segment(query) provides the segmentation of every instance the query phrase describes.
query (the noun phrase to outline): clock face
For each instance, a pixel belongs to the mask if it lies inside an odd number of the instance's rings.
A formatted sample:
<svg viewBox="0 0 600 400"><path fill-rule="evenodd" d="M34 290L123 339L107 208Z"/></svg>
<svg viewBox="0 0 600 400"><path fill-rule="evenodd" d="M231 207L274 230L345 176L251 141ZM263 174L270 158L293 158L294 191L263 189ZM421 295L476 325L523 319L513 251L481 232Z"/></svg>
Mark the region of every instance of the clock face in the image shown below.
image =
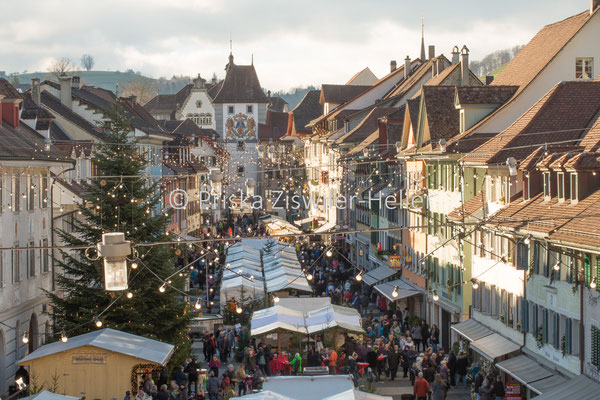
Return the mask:
<svg viewBox="0 0 600 400"><path fill-rule="evenodd" d="M241 113L239 113L233 116L228 117L225 123L226 131L226 135L225 139L232 139L237 140L244 139L249 140L256 139L256 123L254 117Z"/></svg>

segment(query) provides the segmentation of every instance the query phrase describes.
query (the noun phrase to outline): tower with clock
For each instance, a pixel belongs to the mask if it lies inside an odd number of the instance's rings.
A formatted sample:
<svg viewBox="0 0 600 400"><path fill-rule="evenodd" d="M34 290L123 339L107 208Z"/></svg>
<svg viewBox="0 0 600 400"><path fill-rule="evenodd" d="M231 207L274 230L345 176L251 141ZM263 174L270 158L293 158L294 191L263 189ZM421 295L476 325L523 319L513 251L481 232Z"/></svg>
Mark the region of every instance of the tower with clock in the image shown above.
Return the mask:
<svg viewBox="0 0 600 400"><path fill-rule="evenodd" d="M224 185L223 189L226 196L242 193L247 194L247 185L258 182L258 155L257 148L259 125L266 123L268 99L261 87L254 65L236 65L232 54L230 53L228 63L225 68L226 74L214 99L216 129L229 155L228 159L224 168Z"/></svg>

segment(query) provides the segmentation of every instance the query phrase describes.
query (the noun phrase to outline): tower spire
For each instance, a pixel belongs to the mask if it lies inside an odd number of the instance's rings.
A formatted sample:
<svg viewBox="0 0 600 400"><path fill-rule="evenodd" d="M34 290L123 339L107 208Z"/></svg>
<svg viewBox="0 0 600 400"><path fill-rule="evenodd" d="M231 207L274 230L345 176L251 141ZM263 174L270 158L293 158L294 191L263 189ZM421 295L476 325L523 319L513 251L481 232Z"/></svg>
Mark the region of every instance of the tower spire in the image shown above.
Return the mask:
<svg viewBox="0 0 600 400"><path fill-rule="evenodd" d="M421 52L420 59L421 57L421 62L425 62L426 60L425 46L424 39L424 19L425 18L421 17L422 22L421 25L422 34L421 41Z"/></svg>

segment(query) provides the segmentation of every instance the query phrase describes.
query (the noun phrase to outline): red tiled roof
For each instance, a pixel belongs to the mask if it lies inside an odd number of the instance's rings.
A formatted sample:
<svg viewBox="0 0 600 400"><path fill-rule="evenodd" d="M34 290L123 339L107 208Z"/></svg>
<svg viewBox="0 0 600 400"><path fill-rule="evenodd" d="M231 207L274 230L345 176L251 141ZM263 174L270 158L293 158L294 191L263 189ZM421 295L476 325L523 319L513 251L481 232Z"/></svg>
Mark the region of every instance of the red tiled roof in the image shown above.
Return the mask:
<svg viewBox="0 0 600 400"><path fill-rule="evenodd" d="M370 112L356 127L335 141L338 143L359 143L361 142L378 129L378 120L383 117L395 112L398 108L388 107L375 107Z"/></svg>
<svg viewBox="0 0 600 400"><path fill-rule="evenodd" d="M548 143L577 144L586 133L586 129L600 110L600 83L589 81L575 81L571 82L561 82L552 89L508 128L462 158L467 162L490 164L503 163L509 156L514 158L518 161L523 160L539 146Z"/></svg>
<svg viewBox="0 0 600 400"><path fill-rule="evenodd" d="M519 86L456 86L456 95L457 103L463 106L466 105L496 105L498 106L503 104L511 98L517 90Z"/></svg>
<svg viewBox="0 0 600 400"><path fill-rule="evenodd" d="M4 78L0 78L0 96L2 96L6 99L22 99L22 95L18 92L16 88L5 79Z"/></svg>
<svg viewBox="0 0 600 400"><path fill-rule="evenodd" d="M472 215L479 210L483 208L486 204L486 198L485 189L469 200L465 202L463 206L457 208L448 214L449 219L462 221L464 215L465 219Z"/></svg>
<svg viewBox="0 0 600 400"><path fill-rule="evenodd" d="M253 65L238 65L232 64L228 69L224 80L220 89L214 98L213 103L254 103L267 104L270 102L262 89L255 69Z"/></svg>

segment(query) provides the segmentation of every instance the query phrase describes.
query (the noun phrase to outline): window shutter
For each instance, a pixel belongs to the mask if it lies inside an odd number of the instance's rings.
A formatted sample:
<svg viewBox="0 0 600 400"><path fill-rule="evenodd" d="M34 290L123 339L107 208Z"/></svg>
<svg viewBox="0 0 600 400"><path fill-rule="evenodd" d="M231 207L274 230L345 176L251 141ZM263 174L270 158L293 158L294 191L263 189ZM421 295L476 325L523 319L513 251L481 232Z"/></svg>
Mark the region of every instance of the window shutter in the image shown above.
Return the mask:
<svg viewBox="0 0 600 400"><path fill-rule="evenodd" d="M533 255L533 259L534 273L539 275L540 271L540 246L539 242L535 241L533 247L534 248Z"/></svg>
<svg viewBox="0 0 600 400"><path fill-rule="evenodd" d="M528 303L526 299L520 298L520 314L521 332L527 332L528 330Z"/></svg>
<svg viewBox="0 0 600 400"><path fill-rule="evenodd" d="M600 330L596 326L592 326L591 329L591 361L594 366L600 367L600 353L599 349L600 343Z"/></svg>
<svg viewBox="0 0 600 400"><path fill-rule="evenodd" d="M572 354L572 321L570 318L566 318L565 321L565 330L566 346L566 350L567 354Z"/></svg>
<svg viewBox="0 0 600 400"><path fill-rule="evenodd" d="M529 247L520 241L517 246L517 270L527 270L529 265Z"/></svg>
<svg viewBox="0 0 600 400"><path fill-rule="evenodd" d="M542 333L543 341L544 343L548 343L548 310L544 308L542 310Z"/></svg>
<svg viewBox="0 0 600 400"><path fill-rule="evenodd" d="M554 321L553 326L554 342L554 346L556 349L560 349L560 337L561 339L560 332L560 314L554 312L553 316Z"/></svg>
<svg viewBox="0 0 600 400"><path fill-rule="evenodd" d="M586 253L584 256L584 268L585 284L589 286L591 275L591 255Z"/></svg>

